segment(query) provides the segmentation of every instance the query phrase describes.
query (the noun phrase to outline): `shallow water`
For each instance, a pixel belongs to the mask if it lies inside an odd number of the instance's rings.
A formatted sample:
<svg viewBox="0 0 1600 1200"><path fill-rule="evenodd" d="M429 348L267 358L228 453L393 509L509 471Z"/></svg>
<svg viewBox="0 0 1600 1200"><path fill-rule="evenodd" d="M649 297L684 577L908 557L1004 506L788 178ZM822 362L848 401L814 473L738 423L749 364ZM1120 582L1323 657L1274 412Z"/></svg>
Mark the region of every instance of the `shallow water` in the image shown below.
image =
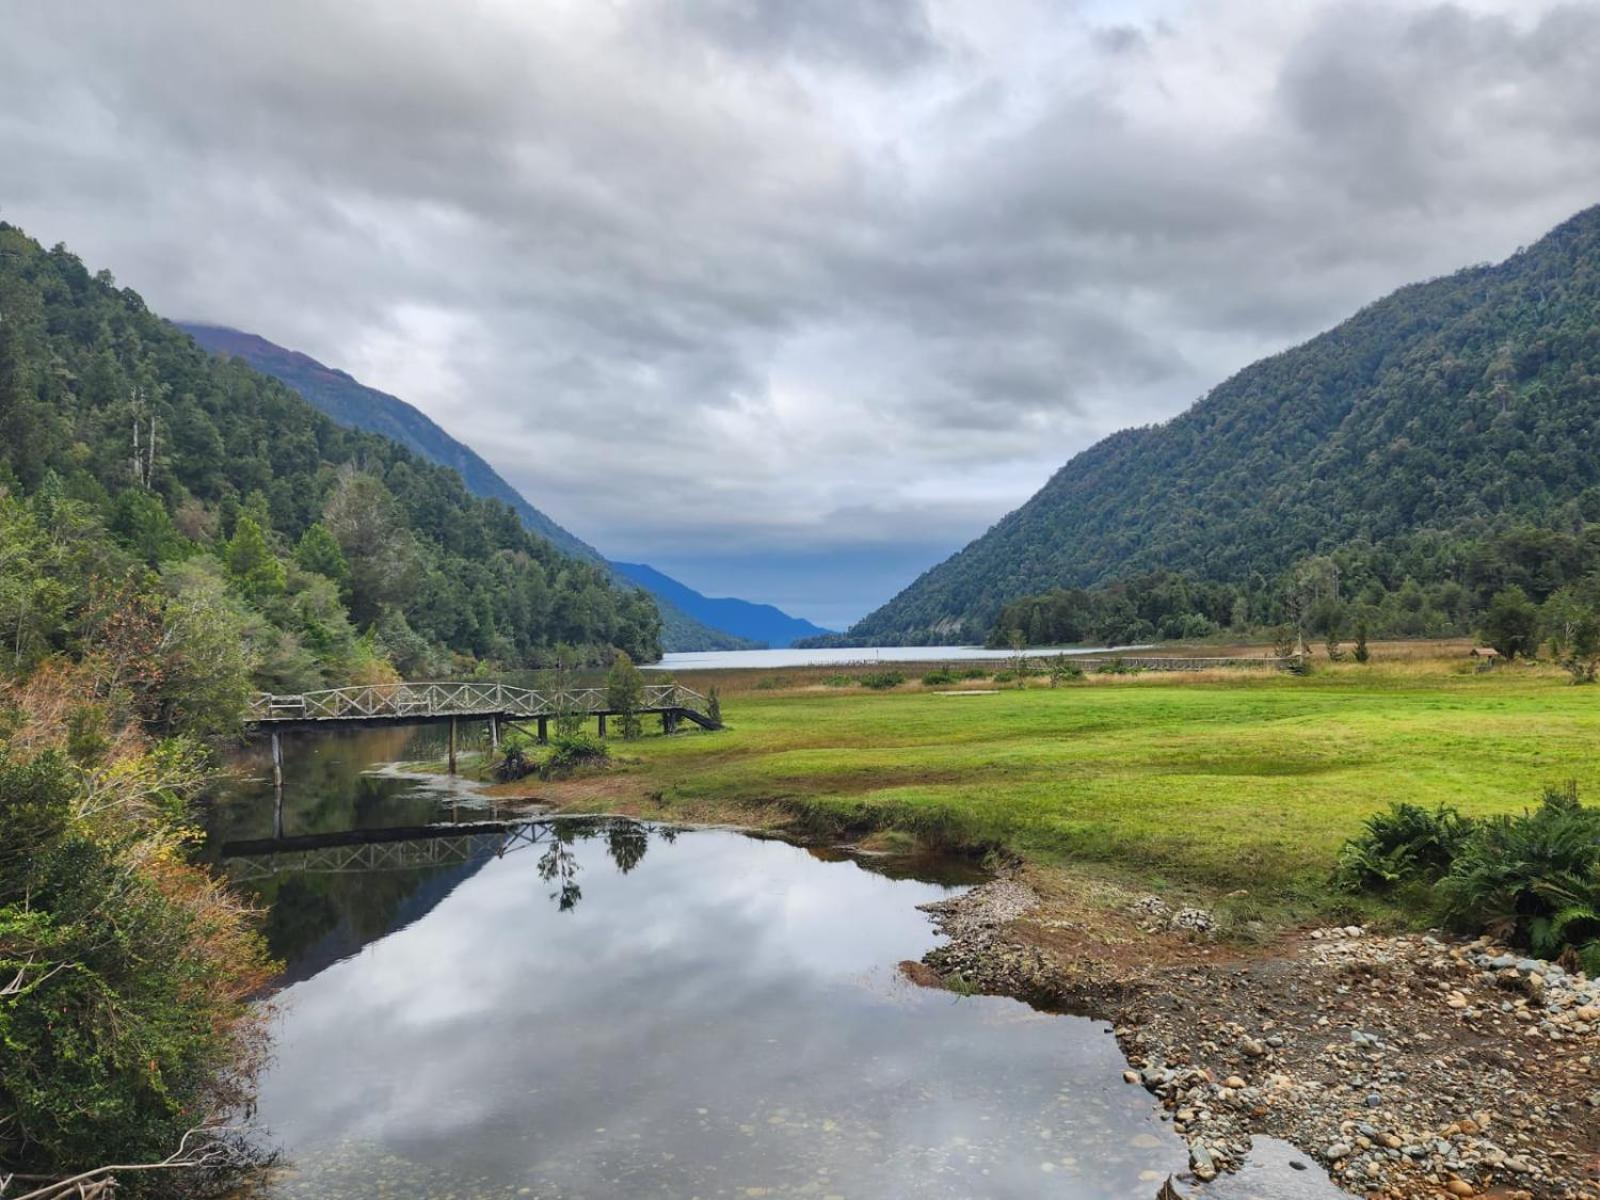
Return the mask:
<svg viewBox="0 0 1600 1200"><path fill-rule="evenodd" d="M260 1194L276 1198L325 1197L1074 1197L1151 1197L1162 1179L1185 1168L1185 1152L1143 1091L1121 1083L1122 1060L1105 1024L1039 1013L1016 1001L920 990L898 975L897 962L922 955L936 940L919 904L948 895L955 885L925 863L882 874L853 860L728 831L677 831L601 819L540 821L494 836L456 858L439 849L464 838L305 849L305 835L496 816L483 799L399 776L361 773L373 761L428 752L398 732L291 742L283 834L277 853L226 861L271 907L267 931L289 981L274 1003L275 1058L262 1080L254 1127L284 1158ZM212 847L272 836L271 790L245 784L214 813ZM1296 1196L1251 1182L1228 1196Z"/></svg>

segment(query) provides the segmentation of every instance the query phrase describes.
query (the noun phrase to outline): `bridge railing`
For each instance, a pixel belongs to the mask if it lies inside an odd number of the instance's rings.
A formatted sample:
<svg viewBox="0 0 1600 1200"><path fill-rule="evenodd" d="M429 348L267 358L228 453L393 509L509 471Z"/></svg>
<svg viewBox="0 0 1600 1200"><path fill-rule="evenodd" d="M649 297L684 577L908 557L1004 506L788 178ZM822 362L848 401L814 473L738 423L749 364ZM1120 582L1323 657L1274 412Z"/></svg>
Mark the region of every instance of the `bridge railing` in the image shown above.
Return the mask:
<svg viewBox="0 0 1600 1200"><path fill-rule="evenodd" d="M250 698L248 720L255 723L282 721L336 721L501 715L524 718L593 715L611 711L606 689L599 687L566 688L537 690L496 683L460 682L408 682L349 686L291 695L260 693ZM680 684L654 684L644 686L641 711L690 710L708 715L709 706L705 696Z"/></svg>

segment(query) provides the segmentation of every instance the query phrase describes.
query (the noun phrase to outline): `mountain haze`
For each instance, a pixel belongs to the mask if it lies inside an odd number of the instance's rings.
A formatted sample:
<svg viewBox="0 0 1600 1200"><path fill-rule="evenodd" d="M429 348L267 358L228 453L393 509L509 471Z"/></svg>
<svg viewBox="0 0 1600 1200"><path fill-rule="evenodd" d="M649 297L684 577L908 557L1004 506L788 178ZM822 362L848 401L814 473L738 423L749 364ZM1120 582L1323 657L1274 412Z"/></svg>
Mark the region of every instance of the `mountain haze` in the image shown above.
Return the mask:
<svg viewBox="0 0 1600 1200"><path fill-rule="evenodd" d="M1319 337L1247 367L1170 422L1116 433L1074 457L1028 502L854 626L848 634L856 642L921 643L982 638L1007 600L1057 587L1090 586L1158 568L1206 579L1274 578L1300 557L1358 540L1376 542L1437 530L1485 529L1513 522L1572 526L1600 515L1600 206L1582 212L1507 260L1402 288Z"/></svg>
<svg viewBox="0 0 1600 1200"><path fill-rule="evenodd" d="M602 554L534 506L471 448L456 440L421 411L397 397L362 384L347 373L251 333L202 323L181 322L177 325L212 353L234 357L290 386L314 406L340 424L389 437L430 461L456 470L471 493L511 505L526 526L568 555L605 566L620 579L628 576L606 560ZM679 605L674 592L698 597L696 591L646 567L655 583L636 580L656 597L662 620L662 646L669 651L744 649L759 642L705 623Z"/></svg>
<svg viewBox="0 0 1600 1200"><path fill-rule="evenodd" d="M668 602L713 627L776 648L787 647L798 639L827 635L830 631L801 618L793 617L772 605L752 603L741 599L707 597L646 565L617 562L611 565L627 579L653 594L659 603Z"/></svg>

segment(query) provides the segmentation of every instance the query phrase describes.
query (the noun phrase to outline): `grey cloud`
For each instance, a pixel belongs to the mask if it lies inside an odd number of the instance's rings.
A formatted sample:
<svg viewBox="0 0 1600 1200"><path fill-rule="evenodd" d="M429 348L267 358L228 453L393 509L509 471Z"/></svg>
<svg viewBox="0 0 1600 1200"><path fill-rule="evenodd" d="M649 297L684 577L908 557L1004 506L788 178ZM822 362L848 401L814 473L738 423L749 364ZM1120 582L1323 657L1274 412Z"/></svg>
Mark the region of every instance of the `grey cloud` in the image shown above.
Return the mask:
<svg viewBox="0 0 1600 1200"><path fill-rule="evenodd" d="M781 552L813 575L832 552L840 594L861 609L887 596L852 557L863 545L939 545L981 531L1078 449L1116 427L1167 417L1249 360L1311 334L1400 283L1504 254L1600 195L1599 11L1590 6L1312 3L1264 10L1246 0L1148 14L1130 5L1112 27L1045 0L989 5L708 0L538 7L389 0L338 5L20 0L0 44L0 201L8 218L113 270L163 313L233 323L300 349L421 405L581 536L621 556L728 562Z"/></svg>

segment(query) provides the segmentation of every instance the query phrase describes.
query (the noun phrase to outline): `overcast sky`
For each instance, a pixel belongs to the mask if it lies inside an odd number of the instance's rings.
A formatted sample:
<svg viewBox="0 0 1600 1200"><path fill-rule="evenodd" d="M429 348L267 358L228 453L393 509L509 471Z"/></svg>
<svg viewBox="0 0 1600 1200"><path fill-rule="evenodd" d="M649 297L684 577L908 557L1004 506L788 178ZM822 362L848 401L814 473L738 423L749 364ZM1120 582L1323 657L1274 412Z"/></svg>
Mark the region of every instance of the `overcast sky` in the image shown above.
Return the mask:
<svg viewBox="0 0 1600 1200"><path fill-rule="evenodd" d="M1537 3L1034 3L1029 0L499 0L252 0L10 0L0 12L0 213L47 243L62 241L171 316L234 325L300 350L414 403L490 460L537 505L614 558L652 562L704 591L760 598L834 626L848 623L1023 501L1070 455L1116 428L1169 418L1248 361L1302 339L1401 283L1505 255L1600 196L1600 5Z"/></svg>

